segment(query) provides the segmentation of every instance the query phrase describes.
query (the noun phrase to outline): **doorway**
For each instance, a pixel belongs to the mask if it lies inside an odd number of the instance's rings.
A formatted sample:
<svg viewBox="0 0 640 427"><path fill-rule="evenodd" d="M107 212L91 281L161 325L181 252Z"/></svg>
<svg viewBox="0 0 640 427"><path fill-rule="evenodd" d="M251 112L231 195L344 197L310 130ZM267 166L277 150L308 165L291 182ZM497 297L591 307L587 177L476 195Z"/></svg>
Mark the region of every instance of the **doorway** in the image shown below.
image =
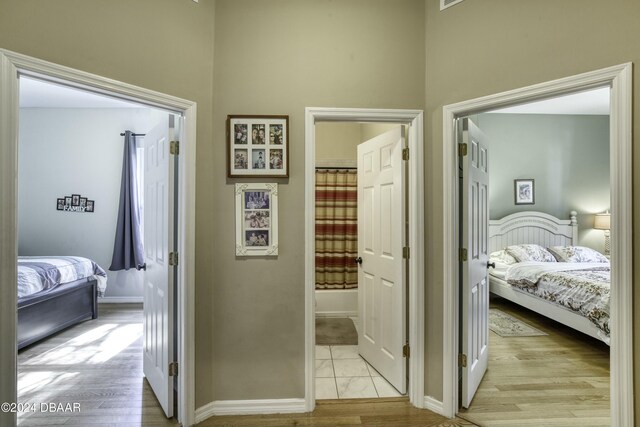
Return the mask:
<svg viewBox="0 0 640 427"><path fill-rule="evenodd" d="M444 243L445 261L444 265L445 285L444 300L445 314L444 323L445 343L443 355L444 371L444 414L451 417L457 412L458 398L459 307L458 276L458 245L460 232L457 226L459 215L457 142L454 137L454 124L456 119L485 111L598 87L611 87L610 147L611 195L611 234L613 240L611 267L611 313L612 323L617 326L611 331L611 425L633 425L632 385L628 380L632 375L631 270L631 237L623 231L631 228L631 131L630 127L631 107L631 63L613 67L483 98L446 106L443 110L444 129L443 140L445 192L449 191L453 195L444 205L445 236Z"/></svg>
<svg viewBox="0 0 640 427"><path fill-rule="evenodd" d="M483 363L477 363L473 345L463 338L460 353L467 355L467 367L462 367L460 416L481 425L498 424L516 410L524 420L543 422L540 417L551 417L555 423L578 422L609 425L609 383L609 293L610 273L603 232L593 229L595 219L610 208L609 165L609 87L602 87L462 118L465 143L486 144L489 161L486 211L487 239L479 257L472 256L473 246L463 238L462 247L469 248L468 260L462 262L461 305L461 335L471 337L475 329L488 346ZM546 273L537 283L523 284L516 279L528 266L507 258L516 253L520 261L538 261L535 267ZM485 285L478 293L483 295L475 312L483 314L475 321L470 313L471 277L480 277ZM475 175L470 157L474 154L469 150L462 160L464 183ZM525 248L538 251L543 256L525 260L519 251ZM473 235L469 221L462 220L463 236ZM586 254L579 258L562 256L565 249ZM472 382L471 366L479 372ZM463 202L460 218L467 216ZM586 409L590 414L581 419ZM548 397L562 393L553 400Z"/></svg>
<svg viewBox="0 0 640 427"><path fill-rule="evenodd" d="M315 245L315 171L316 163L315 126L316 122L378 122L407 124L409 128L409 168L411 172L408 178L408 230L410 254L408 261L408 318L408 343L411 354L408 371L409 381L409 399L415 407L424 407L424 396L423 357L424 307L422 286L424 274L422 261L424 244L422 233L417 232L421 229L424 216L423 193L421 189L423 184L423 134L422 112L413 110L385 110L306 108L305 141L305 225L305 299L306 303L305 318L306 340L305 363L306 390L305 395L305 406L307 411L311 411L315 406Z"/></svg>
<svg viewBox="0 0 640 427"><path fill-rule="evenodd" d="M193 294L194 212L195 114L196 107L194 103L93 75L4 50L0 50L0 85L2 89L0 97L0 120L2 124L2 174L0 178L0 187L2 191L2 240L2 268L0 275L4 283L16 283L15 261L17 257L16 212L17 200L15 177L17 173L18 95L19 77L26 76L58 83L83 90L102 94L115 98L138 103L181 115L185 125L181 130L181 145L178 174L176 178L180 194L176 204L179 230L177 246L182 261L175 269L175 273L181 284L176 295L177 347L178 358L181 362L178 391L178 403L179 421L187 425L191 424L194 418L193 333ZM0 353L0 363L4 372L13 373L4 376L0 391L5 401L17 402L16 375L16 356L15 347L5 346ZM16 341L16 287L4 287L2 297L2 311L1 332L7 341ZM0 417L0 423L4 425L16 425L15 413L2 413Z"/></svg>
<svg viewBox="0 0 640 427"><path fill-rule="evenodd" d="M406 263L402 256L406 238L403 182L408 170L401 154L406 144L406 127L398 123L316 123L316 273L316 399L330 399L400 397L407 393L406 360L402 353L406 338Z"/></svg>

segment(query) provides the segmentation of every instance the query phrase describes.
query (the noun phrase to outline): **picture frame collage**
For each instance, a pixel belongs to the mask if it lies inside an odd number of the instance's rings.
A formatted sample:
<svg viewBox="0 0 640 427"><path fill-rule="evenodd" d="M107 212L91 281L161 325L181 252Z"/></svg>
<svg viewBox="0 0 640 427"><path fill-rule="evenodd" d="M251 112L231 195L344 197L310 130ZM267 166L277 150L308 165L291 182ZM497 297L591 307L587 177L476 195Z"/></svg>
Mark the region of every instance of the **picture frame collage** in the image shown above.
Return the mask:
<svg viewBox="0 0 640 427"><path fill-rule="evenodd" d="M79 194L71 194L71 195L56 199L56 210L61 211L74 212L89 213L93 213L95 209L95 201L82 196Z"/></svg>
<svg viewBox="0 0 640 427"><path fill-rule="evenodd" d="M289 132L287 115L228 115L227 120L227 135L228 157L227 167L228 177L288 177L288 168L289 164L288 157L288 136Z"/></svg>
<svg viewBox="0 0 640 427"><path fill-rule="evenodd" d="M256 183L254 184L236 184L235 188L236 206L236 256L273 256L278 254L278 183Z"/></svg>

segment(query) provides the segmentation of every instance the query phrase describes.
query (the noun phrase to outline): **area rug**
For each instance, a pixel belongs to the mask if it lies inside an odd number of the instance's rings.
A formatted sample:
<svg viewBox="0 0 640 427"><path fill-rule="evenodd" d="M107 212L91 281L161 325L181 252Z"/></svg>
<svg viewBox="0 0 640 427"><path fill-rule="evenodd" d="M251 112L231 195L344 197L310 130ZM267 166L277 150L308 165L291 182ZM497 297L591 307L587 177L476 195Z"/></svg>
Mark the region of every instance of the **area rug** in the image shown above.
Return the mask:
<svg viewBox="0 0 640 427"><path fill-rule="evenodd" d="M515 337L538 336L549 335L527 324L512 316L497 309L489 309L489 329L502 337Z"/></svg>
<svg viewBox="0 0 640 427"><path fill-rule="evenodd" d="M358 335L354 324L352 320L348 318L326 318L316 318L316 345L358 345Z"/></svg>

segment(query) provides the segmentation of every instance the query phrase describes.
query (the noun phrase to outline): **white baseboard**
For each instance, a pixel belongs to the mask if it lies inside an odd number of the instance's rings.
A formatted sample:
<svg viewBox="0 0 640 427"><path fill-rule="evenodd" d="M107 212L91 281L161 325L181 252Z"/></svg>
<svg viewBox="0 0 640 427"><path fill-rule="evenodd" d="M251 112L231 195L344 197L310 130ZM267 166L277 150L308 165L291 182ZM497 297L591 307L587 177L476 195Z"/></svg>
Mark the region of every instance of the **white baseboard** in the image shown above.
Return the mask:
<svg viewBox="0 0 640 427"><path fill-rule="evenodd" d="M443 402L437 400L430 396L425 396L424 399L424 408L443 416L448 416L444 414L444 407Z"/></svg>
<svg viewBox="0 0 640 427"><path fill-rule="evenodd" d="M195 422L199 423L212 416L233 415L273 414L284 413L302 413L306 412L305 399L262 399L260 400L237 400L215 401L209 403L197 409L195 415Z"/></svg>
<svg viewBox="0 0 640 427"><path fill-rule="evenodd" d="M317 311L315 312L316 317L331 317L340 318L357 317L358 315L357 311L325 311L321 312Z"/></svg>
<svg viewBox="0 0 640 427"><path fill-rule="evenodd" d="M106 297L98 298L98 302L99 304L106 303L104 304L117 303L143 303L143 297L119 297L115 296L117 297Z"/></svg>

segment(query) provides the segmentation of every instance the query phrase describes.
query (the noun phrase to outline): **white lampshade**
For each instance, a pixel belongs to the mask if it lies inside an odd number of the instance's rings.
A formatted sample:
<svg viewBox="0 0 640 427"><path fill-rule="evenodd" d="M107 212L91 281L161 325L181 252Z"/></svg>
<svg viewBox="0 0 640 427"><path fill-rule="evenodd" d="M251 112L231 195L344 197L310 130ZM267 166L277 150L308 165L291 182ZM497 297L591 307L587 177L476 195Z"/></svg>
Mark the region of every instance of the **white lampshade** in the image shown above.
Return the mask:
<svg viewBox="0 0 640 427"><path fill-rule="evenodd" d="M606 230L610 230L610 214L608 213L604 213L602 214L596 214L595 216L594 225L594 229Z"/></svg>

